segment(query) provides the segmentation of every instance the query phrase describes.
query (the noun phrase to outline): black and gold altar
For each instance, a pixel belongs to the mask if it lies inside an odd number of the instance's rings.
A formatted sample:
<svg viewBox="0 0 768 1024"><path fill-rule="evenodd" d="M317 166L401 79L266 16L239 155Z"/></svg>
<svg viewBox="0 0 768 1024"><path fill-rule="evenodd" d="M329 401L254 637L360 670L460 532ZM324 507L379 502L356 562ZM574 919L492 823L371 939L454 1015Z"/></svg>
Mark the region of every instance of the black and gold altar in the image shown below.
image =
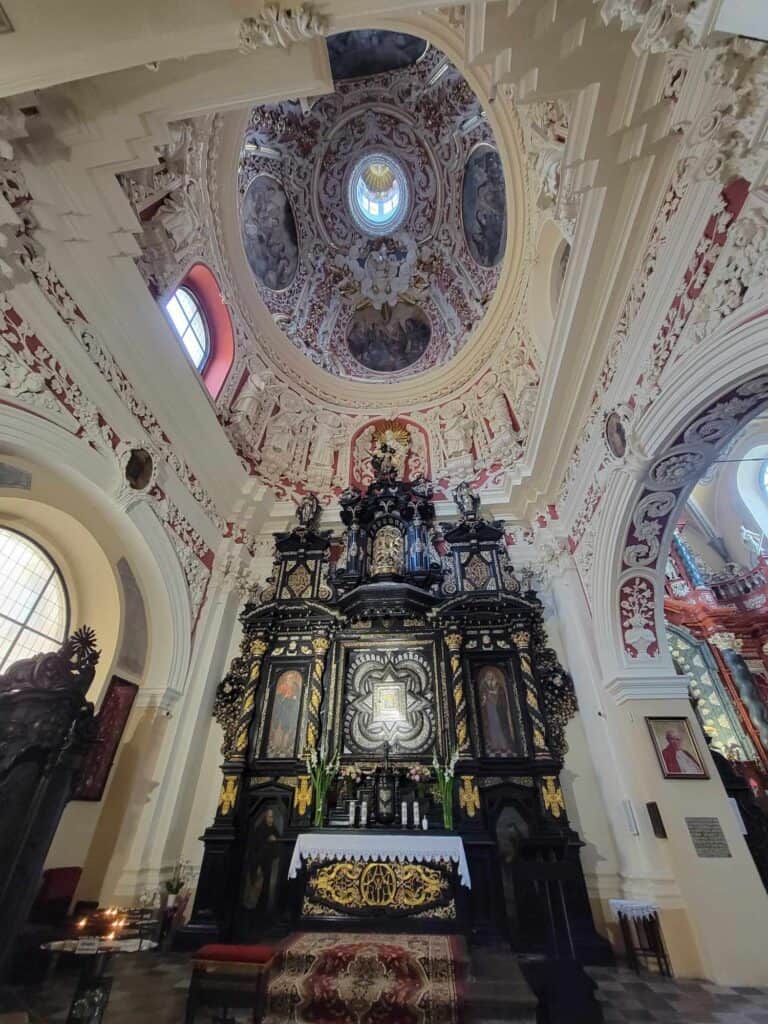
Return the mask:
<svg viewBox="0 0 768 1024"><path fill-rule="evenodd" d="M599 959L604 948L593 927L579 856L581 842L569 823L559 776L565 751L565 729L576 708L572 684L547 642L539 598L517 578L507 554L504 524L486 519L469 488L457 488L457 521L436 524L432 486L425 478L404 482L394 454L383 447L374 463L375 477L364 492L349 487L340 497L343 537L333 537L303 505L293 528L276 536L274 571L266 589L244 607L242 648L218 690L215 713L225 733L222 794L214 822L204 836L205 854L188 934L196 938L254 939L298 927L448 931L507 936L519 950ZM451 837L464 848L472 888L458 882L455 862L313 857L291 881L287 871L298 838L382 837L418 840L426 827L428 838ZM307 750L340 759L341 769L330 789L321 827L313 826L313 791L305 760ZM458 753L452 792L453 832L446 831L432 771L433 756L444 765Z"/></svg>

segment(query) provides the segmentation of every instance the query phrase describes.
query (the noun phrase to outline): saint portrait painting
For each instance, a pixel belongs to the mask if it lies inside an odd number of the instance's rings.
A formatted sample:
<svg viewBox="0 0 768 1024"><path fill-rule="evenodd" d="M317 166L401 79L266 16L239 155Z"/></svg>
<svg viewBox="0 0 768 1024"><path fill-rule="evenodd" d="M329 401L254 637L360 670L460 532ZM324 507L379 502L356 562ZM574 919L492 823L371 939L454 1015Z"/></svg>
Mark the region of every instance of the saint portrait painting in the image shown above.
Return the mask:
<svg viewBox="0 0 768 1024"><path fill-rule="evenodd" d="M261 925L275 913L279 889L281 848L278 841L284 829L285 822L283 809L277 803L260 811L253 819L249 829L245 857L241 896L243 908L246 912L249 927Z"/></svg>
<svg viewBox="0 0 768 1024"><path fill-rule="evenodd" d="M301 704L303 684L303 676L298 670L290 669L280 673L274 681L274 689L264 754L268 758L291 758L295 756L295 742Z"/></svg>
<svg viewBox="0 0 768 1024"><path fill-rule="evenodd" d="M707 779L708 775L696 746L689 722L686 718L645 718L649 729L664 777L670 779Z"/></svg>
<svg viewBox="0 0 768 1024"><path fill-rule="evenodd" d="M500 667L493 665L486 665L478 669L474 678L486 757L509 757L517 755L517 748L505 674Z"/></svg>

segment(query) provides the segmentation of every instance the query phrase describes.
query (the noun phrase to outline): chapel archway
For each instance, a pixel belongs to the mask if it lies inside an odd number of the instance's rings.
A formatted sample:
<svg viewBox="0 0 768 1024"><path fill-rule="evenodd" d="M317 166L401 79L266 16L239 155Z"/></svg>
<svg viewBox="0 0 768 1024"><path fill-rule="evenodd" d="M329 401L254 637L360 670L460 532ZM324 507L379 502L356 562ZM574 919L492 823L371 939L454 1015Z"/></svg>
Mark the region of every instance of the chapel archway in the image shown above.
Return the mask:
<svg viewBox="0 0 768 1024"><path fill-rule="evenodd" d="M614 669L648 663L671 668L663 621L664 570L676 519L697 481L744 425L768 406L768 316L761 313L747 320L742 313L741 322L714 330L693 356L681 361L671 374L661 394L631 429L631 439L621 473L612 474L603 501L602 541L596 545L596 579L600 588L595 595L595 610L610 626L611 645L603 654Z"/></svg>

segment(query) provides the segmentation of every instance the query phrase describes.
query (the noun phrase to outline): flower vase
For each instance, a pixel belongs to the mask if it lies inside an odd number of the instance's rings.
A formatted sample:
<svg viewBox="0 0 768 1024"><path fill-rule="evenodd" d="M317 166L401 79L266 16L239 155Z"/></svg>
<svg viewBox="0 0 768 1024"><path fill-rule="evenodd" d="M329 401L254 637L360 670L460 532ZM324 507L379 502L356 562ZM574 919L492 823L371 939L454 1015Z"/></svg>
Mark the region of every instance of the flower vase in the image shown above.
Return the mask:
<svg viewBox="0 0 768 1024"><path fill-rule="evenodd" d="M316 796L314 810L313 827L323 827L325 816L325 806L327 794L327 784L324 786L317 785L315 796Z"/></svg>
<svg viewBox="0 0 768 1024"><path fill-rule="evenodd" d="M452 777L447 783L441 795L441 800L443 820L443 825L446 830L453 830L453 797L454 793Z"/></svg>

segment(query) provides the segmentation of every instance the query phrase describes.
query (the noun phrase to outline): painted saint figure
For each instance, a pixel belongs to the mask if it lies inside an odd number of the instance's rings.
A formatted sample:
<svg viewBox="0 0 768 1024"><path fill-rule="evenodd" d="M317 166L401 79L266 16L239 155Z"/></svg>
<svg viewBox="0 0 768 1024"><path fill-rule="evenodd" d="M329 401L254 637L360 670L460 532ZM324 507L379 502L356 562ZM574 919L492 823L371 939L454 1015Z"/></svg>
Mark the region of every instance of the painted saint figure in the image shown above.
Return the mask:
<svg viewBox="0 0 768 1024"><path fill-rule="evenodd" d="M482 667L477 673L476 684L486 755L493 757L509 757L517 754L505 676L500 668L491 665Z"/></svg>
<svg viewBox="0 0 768 1024"><path fill-rule="evenodd" d="M242 906L254 917L254 923L260 922L274 912L279 879L280 851L279 840L282 829L280 820L276 820L275 810L270 806L255 819L249 833L245 861L245 869L242 890Z"/></svg>
<svg viewBox="0 0 768 1024"><path fill-rule="evenodd" d="M301 701L303 678L299 671L292 669L283 672L278 676L275 685L275 693L272 705L265 755L269 758L292 758L294 754L295 739Z"/></svg>

